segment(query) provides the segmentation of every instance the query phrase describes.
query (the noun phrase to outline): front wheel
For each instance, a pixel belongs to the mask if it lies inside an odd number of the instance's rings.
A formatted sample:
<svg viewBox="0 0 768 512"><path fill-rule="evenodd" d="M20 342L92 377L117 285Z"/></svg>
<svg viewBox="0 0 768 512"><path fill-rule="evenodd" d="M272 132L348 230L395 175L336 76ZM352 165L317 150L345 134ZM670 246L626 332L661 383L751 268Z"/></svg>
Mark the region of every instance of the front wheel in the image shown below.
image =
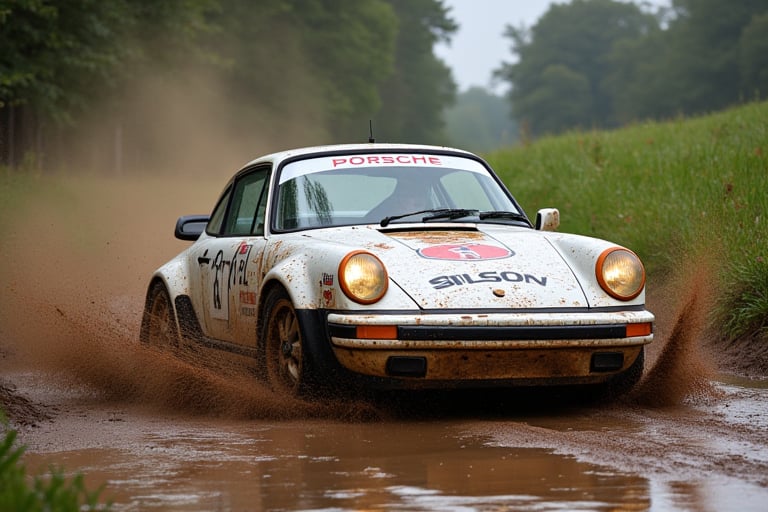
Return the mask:
<svg viewBox="0 0 768 512"><path fill-rule="evenodd" d="M156 282L151 289L147 308L145 311L147 326L145 332L145 340L149 345L164 349L177 349L179 346L179 338L175 312L168 292L164 284L160 282Z"/></svg>
<svg viewBox="0 0 768 512"><path fill-rule="evenodd" d="M264 352L264 364L267 380L273 390L293 396L298 396L306 393L308 385L307 379L308 371L298 317L291 301L285 290L280 288L272 290L267 296L262 321L264 327L262 345Z"/></svg>

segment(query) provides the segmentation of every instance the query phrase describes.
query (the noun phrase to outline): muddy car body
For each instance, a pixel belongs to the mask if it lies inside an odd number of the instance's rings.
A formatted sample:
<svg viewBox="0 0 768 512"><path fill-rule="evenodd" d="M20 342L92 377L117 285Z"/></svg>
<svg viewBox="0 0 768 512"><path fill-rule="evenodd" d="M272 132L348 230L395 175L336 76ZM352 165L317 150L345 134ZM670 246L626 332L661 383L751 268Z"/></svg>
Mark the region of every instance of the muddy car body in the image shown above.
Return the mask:
<svg viewBox="0 0 768 512"><path fill-rule="evenodd" d="M634 252L605 240L555 232L560 218L556 209L541 209L533 224L487 163L470 153L450 148L372 143L305 148L268 155L246 164L228 183L211 215L180 217L175 236L195 243L155 272L149 284L141 331L142 341L184 348L199 346L237 354L253 361L256 371L274 387L296 395L327 387L406 388L582 384L621 393L633 385L643 372L644 346L652 341L653 315L644 308L645 271Z"/></svg>

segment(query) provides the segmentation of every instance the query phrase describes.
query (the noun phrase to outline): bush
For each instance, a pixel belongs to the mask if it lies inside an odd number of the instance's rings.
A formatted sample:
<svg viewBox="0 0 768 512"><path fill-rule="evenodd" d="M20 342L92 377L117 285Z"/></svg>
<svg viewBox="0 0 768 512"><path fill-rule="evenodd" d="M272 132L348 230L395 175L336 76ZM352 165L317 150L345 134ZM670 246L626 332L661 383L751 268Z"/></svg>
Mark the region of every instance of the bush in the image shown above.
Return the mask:
<svg viewBox="0 0 768 512"><path fill-rule="evenodd" d="M51 469L49 475L28 477L25 466L20 462L25 448L16 446L16 432L6 427L5 437L0 445L0 511L31 512L44 511L59 512L69 511L76 512L87 510L109 510L110 504L99 505L100 489L94 492L88 492L85 487L82 474L78 474L68 481L61 470Z"/></svg>

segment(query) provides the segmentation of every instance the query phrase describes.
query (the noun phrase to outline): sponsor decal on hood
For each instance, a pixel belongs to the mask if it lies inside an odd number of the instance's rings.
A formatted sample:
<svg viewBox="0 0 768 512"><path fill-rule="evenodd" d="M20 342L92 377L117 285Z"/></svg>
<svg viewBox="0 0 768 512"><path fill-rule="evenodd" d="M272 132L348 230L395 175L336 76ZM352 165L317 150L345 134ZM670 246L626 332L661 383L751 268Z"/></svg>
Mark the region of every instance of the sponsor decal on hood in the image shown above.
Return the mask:
<svg viewBox="0 0 768 512"><path fill-rule="evenodd" d="M446 260L480 260L503 259L514 255L514 252L506 248L494 245L475 243L469 243L465 244L442 244L423 247L418 249L417 253L424 258Z"/></svg>

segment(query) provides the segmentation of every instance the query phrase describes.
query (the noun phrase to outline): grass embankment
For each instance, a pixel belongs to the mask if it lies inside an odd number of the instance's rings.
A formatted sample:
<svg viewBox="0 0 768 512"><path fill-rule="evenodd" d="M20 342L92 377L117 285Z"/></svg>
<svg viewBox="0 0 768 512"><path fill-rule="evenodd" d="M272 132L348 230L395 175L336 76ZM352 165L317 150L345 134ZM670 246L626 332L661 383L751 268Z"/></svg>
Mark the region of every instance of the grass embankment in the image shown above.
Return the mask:
<svg viewBox="0 0 768 512"><path fill-rule="evenodd" d="M485 156L529 213L543 207L559 207L562 217L561 230L608 239L629 247L641 256L653 281L689 271L694 259L709 258L717 287L714 319L724 339L753 336L768 344L768 102L748 105L705 117L636 125L613 131L578 132L538 140L534 143L501 150Z"/></svg>

